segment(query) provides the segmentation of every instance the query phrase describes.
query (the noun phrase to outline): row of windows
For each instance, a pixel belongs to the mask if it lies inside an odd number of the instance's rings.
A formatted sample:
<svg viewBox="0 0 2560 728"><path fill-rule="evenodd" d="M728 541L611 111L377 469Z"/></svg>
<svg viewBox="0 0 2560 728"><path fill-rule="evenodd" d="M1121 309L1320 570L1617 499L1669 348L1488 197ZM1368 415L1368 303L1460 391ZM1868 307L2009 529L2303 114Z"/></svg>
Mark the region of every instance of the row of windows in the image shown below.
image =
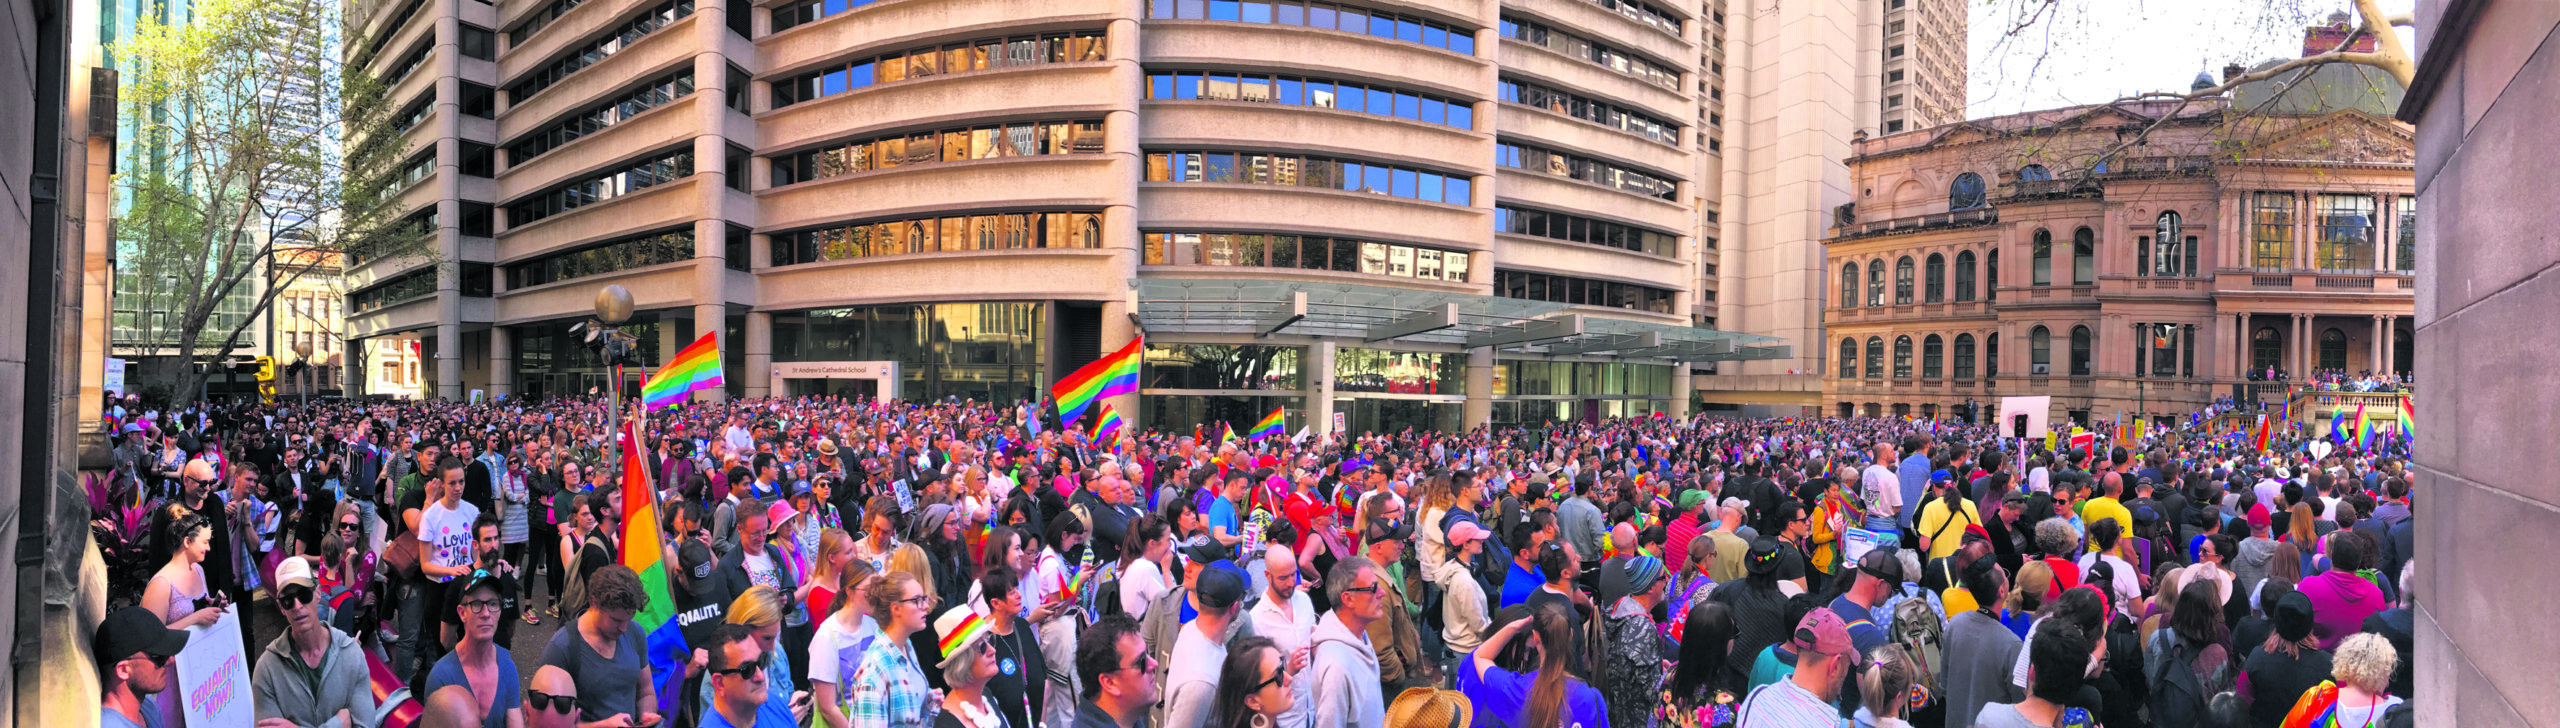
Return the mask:
<svg viewBox="0 0 2560 728"><path fill-rule="evenodd" d="M1102 121L1026 123L918 132L823 148L772 158L772 185L780 186L872 170L975 159L1066 154L1099 154L1104 148L1104 129Z"/></svg>
<svg viewBox="0 0 2560 728"><path fill-rule="evenodd" d="M525 18L506 30L512 46L522 46L532 36L538 33L570 10L582 4L586 0L551 0L542 7L528 14Z"/></svg>
<svg viewBox="0 0 2560 728"><path fill-rule="evenodd" d="M1470 103L1382 87L1323 79L1227 73L1178 72L1150 74L1149 98L1180 100L1235 100L1311 106L1363 112L1472 129L1472 108Z"/></svg>
<svg viewBox="0 0 2560 728"><path fill-rule="evenodd" d="M1501 297L1631 309L1671 314L1674 297L1674 291L1643 285L1510 270L1496 270L1494 293Z"/></svg>
<svg viewBox="0 0 2560 728"><path fill-rule="evenodd" d="M1435 281L1467 282L1472 262L1469 253L1352 239L1280 234L1152 232L1143 235L1144 262L1149 265L1202 265L1326 270Z"/></svg>
<svg viewBox="0 0 2560 728"><path fill-rule="evenodd" d="M1501 33L1503 37L1541 46L1576 59L1599 65L1667 90L1678 92L1681 74L1671 67L1633 56L1629 52L1617 49L1529 20L1506 16L1501 19Z"/></svg>
<svg viewBox="0 0 2560 728"><path fill-rule="evenodd" d="M695 255L693 230L689 225L683 228L615 240L571 251L555 253L507 266L506 271L511 291L555 282L692 259Z"/></svg>
<svg viewBox="0 0 2560 728"><path fill-rule="evenodd" d="M1941 379L1948 373L1941 365L1948 359L1946 340L1936 334L1929 334L1921 343L1919 376L1924 379ZM1953 340L1952 379L1971 379L1975 377L1976 341L1972 333L1958 334ZM1892 373L1894 378L1907 379L1913 377L1913 339L1909 336L1898 336L1893 343ZM1838 378L1857 378L1861 370L1859 340L1845 337L1838 348ZM1871 379L1883 379L1885 363L1885 342L1880 336L1865 339L1864 376ZM1984 377L1997 376L1998 335L1993 333L1987 338L1986 355L1983 361Z"/></svg>
<svg viewBox="0 0 2560 728"><path fill-rule="evenodd" d="M2355 194L2319 194L2313 198L2313 267L2323 270L2350 271L2375 269L2377 206L2374 196ZM2252 265L2261 268L2293 268L2295 236L2295 194L2287 192L2256 192L2252 207ZM2407 271L2415 269L2416 197L2403 195L2395 199L2396 233L2382 262L2393 270Z"/></svg>
<svg viewBox="0 0 2560 728"><path fill-rule="evenodd" d="M1475 49L1472 31L1418 18L1341 3L1298 0L1149 0L1150 19L1210 20L1288 25L1332 29L1419 44L1472 56Z"/></svg>
<svg viewBox="0 0 2560 728"><path fill-rule="evenodd" d="M1533 106L1634 134L1656 142L1672 145L1680 144L1680 127L1623 107L1560 90L1526 82L1503 79L1499 85L1500 100Z"/></svg>
<svg viewBox="0 0 2560 728"><path fill-rule="evenodd" d="M870 4L877 0L804 0L775 7L772 12L772 32L777 33L827 17Z"/></svg>
<svg viewBox="0 0 2560 728"><path fill-rule="evenodd" d="M625 94L546 126L508 146L510 164L520 164L558 147L688 95L694 91L693 72L689 69L658 79Z"/></svg>
<svg viewBox="0 0 2560 728"><path fill-rule="evenodd" d="M694 171L694 155L689 145L678 150L649 157L604 173L599 176L571 182L511 204L508 209L510 227L519 227L550 216L598 203L692 175Z"/></svg>
<svg viewBox="0 0 2560 728"><path fill-rule="evenodd" d="M1606 162L1519 144L1506 142L1497 144L1496 163L1501 166L1539 172L1601 185L1621 191L1664 200L1677 200L1677 183L1671 180Z"/></svg>
<svg viewBox="0 0 2560 728"><path fill-rule="evenodd" d="M1610 247L1668 257L1678 255L1678 236L1620 223L1554 212L1503 205L1495 209L1496 232L1534 236Z"/></svg>
<svg viewBox="0 0 2560 728"><path fill-rule="evenodd" d="M433 293L437 282L437 270L434 265L399 275L386 282L355 292L349 296L349 314L361 314L377 310L392 304Z"/></svg>
<svg viewBox="0 0 2560 728"><path fill-rule="evenodd" d="M1949 300L1947 260L1943 254L1931 253L1926 258L1925 286L1922 300L1928 303L1939 303ZM1967 249L1958 253L1954 259L1953 301L1960 302L1974 301L1976 292L1975 253ZM1906 305L1914 302L1914 259L1904 255L1895 264L1893 305ZM1842 267L1837 305L1843 308L1859 307L1860 264L1848 261ZM1885 306L1885 276L1884 261L1870 260L1865 267L1868 286L1866 306ZM1989 284L1984 287L1987 293L1996 286L1998 275L1997 251L1993 251L1987 271Z"/></svg>
<svg viewBox="0 0 2560 728"><path fill-rule="evenodd" d="M1471 205L1471 178L1404 168L1333 159L1254 153L1212 152L1152 152L1147 155L1147 182L1212 182L1314 187L1366 192L1455 205Z"/></svg>
<svg viewBox="0 0 2560 728"><path fill-rule="evenodd" d="M694 0L676 0L656 7L638 17L609 30L599 39L564 52L508 87L511 103L521 104L563 79L611 56L657 30L692 14L694 10Z"/></svg>
<svg viewBox="0 0 2560 728"><path fill-rule="evenodd" d="M1682 32L1682 21L1670 13L1645 3L1634 0L1584 0L1603 8L1612 10L1629 19L1674 36L1679 36Z"/></svg>
<svg viewBox="0 0 2560 728"><path fill-rule="evenodd" d="M772 84L774 109L874 85L945 74L1061 63L1105 60L1108 45L1103 30L1078 33L984 39L976 41L921 48L863 58L780 79Z"/></svg>
<svg viewBox="0 0 2560 728"><path fill-rule="evenodd" d="M2073 232L2072 253L2072 285L2086 285L2094 282L2094 234L2090 228L2080 227ZM2030 284L2039 286L2052 285L2052 260L2054 253L2052 235L2048 230L2039 229L2032 235Z"/></svg>
<svg viewBox="0 0 2560 728"><path fill-rule="evenodd" d="M1081 212L1012 213L877 221L777 234L771 238L771 265L778 267L817 262L919 253L1048 248L1101 248L1100 212Z"/></svg>

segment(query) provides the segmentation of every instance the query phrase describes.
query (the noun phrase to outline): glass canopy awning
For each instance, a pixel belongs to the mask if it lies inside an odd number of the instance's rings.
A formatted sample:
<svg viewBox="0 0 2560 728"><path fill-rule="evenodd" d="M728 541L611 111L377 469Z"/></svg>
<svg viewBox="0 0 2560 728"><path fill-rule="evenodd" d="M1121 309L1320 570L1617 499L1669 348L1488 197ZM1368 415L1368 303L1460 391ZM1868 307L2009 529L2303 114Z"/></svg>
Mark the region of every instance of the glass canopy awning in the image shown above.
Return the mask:
<svg viewBox="0 0 2560 728"><path fill-rule="evenodd" d="M1350 338L1368 342L1396 341L1500 350L1527 355L1616 357L1701 362L1790 358L1792 348L1776 337L1620 319L1574 312L1572 304L1347 283L1224 279L1143 278L1138 281L1137 324L1150 335L1170 333L1284 335Z"/></svg>

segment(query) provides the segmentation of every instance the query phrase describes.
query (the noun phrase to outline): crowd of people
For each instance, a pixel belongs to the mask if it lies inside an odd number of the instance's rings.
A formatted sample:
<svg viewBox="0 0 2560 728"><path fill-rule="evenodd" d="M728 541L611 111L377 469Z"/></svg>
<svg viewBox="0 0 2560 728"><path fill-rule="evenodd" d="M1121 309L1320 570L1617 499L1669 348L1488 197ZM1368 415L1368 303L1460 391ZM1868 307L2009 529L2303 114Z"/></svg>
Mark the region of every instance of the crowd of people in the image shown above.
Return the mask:
<svg viewBox="0 0 2560 728"><path fill-rule="evenodd" d="M184 727L169 660L205 628L237 623L250 653L257 726L903 728L1778 727L2407 725L2413 525L2405 449L2312 451L2300 428L2283 427L2266 448L2198 426L2057 449L2000 428L1897 419L1658 417L1470 430L1234 438L1216 424L1168 423L1103 442L1060 422L1050 403L888 402L815 397L737 400L623 414L637 449L620 460L603 400L201 405L164 411L118 402L113 470L92 484L147 512L138 571L150 576L95 632L106 726ZM224 608L267 601L283 616L283 633L261 645ZM516 628L554 623L528 675L511 652Z"/></svg>

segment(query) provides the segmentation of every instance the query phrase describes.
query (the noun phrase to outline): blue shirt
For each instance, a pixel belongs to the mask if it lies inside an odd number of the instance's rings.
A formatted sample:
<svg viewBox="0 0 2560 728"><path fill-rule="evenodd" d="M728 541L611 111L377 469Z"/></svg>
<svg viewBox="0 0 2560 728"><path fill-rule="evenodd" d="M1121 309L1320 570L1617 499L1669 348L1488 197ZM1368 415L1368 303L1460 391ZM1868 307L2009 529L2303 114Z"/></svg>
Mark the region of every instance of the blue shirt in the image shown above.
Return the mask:
<svg viewBox="0 0 2560 728"><path fill-rule="evenodd" d="M752 726L739 726L731 722L716 710L705 709L698 728L795 728L796 722L787 707L778 706L769 699L759 705Z"/></svg>
<svg viewBox="0 0 2560 728"><path fill-rule="evenodd" d="M126 718L120 713L112 709L102 708L101 728L162 728L164 719L162 715L162 710L153 699L156 696L141 696L139 711L143 716L145 722L138 724Z"/></svg>
<svg viewBox="0 0 2560 728"><path fill-rule="evenodd" d="M1459 662L1456 689L1471 700L1477 721L1480 725L1526 728L1519 723L1525 718L1527 703L1537 675L1513 673L1496 666L1488 666L1480 672L1471 658ZM1605 701L1597 690L1578 679L1567 677L1565 686L1564 725L1586 728L1607 728Z"/></svg>
<svg viewBox="0 0 2560 728"><path fill-rule="evenodd" d="M1504 608L1523 603L1545 583L1545 576L1537 569L1524 567L1515 560L1512 563L1504 584L1497 609Z"/></svg>
<svg viewBox="0 0 2560 728"><path fill-rule="evenodd" d="M1242 533L1241 522L1233 503L1224 497L1213 497L1203 514L1202 524L1214 534L1219 528L1224 527L1226 535L1240 537ZM1234 547L1226 547L1227 552L1232 555Z"/></svg>
<svg viewBox="0 0 2560 728"><path fill-rule="evenodd" d="M1915 453L1901 461L1896 472L1900 485L1903 507L1897 515L1897 524L1906 529L1911 526L1918 510L1918 506L1926 492L1932 467L1931 459L1924 453Z"/></svg>
<svg viewBox="0 0 2560 728"><path fill-rule="evenodd" d="M522 683L515 663L506 648L492 646L496 651L495 663L500 673L496 682L496 695L488 701L489 706L482 728L505 728L507 724L507 712L520 706L522 702L521 687ZM456 651L448 653L434 664L426 683L426 696L448 685L462 685L469 689L467 677L459 661L460 653ZM475 694L474 700L481 698Z"/></svg>
<svg viewBox="0 0 2560 728"><path fill-rule="evenodd" d="M1855 647L1862 656L1887 643L1887 638L1883 629L1875 623L1871 610L1848 599L1844 595L1835 599L1829 607L1844 623Z"/></svg>

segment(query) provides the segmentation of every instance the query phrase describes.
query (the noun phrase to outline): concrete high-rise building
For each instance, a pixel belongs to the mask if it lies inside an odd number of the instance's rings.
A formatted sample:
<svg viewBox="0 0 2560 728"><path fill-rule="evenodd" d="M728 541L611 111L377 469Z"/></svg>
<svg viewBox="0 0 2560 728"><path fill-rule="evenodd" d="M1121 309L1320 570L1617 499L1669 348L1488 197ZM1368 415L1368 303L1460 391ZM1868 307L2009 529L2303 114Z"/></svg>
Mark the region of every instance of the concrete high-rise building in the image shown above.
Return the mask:
<svg viewBox="0 0 2560 728"><path fill-rule="evenodd" d="M1699 237L1707 249L1700 262L1698 325L1772 336L1797 344L1790 357L1698 368L1695 396L1709 407L1749 414L1803 414L1820 404L1826 351L1809 343L1824 341L1824 234L1839 206L1853 202L1847 161L1857 138L1961 118L1965 103L1965 8L1961 0L1818 0L1778 3L1761 0L1712 0L1707 3L1699 118L1705 129L1695 158Z"/></svg>
<svg viewBox="0 0 2560 728"><path fill-rule="evenodd" d="M436 234L435 255L350 260L349 337L421 344L434 396L580 394L605 382L599 358L568 332L607 283L631 290L644 369L705 334L717 334L736 396L831 392L904 397L1039 398L1051 382L1143 335L1149 345L1143 394L1115 403L1148 425L1253 419L1281 407L1292 422L1375 430L1687 411L1690 363L1781 357L1791 341L1698 327L1700 152L1721 143L1690 120L1712 80L1701 72L1701 33L1722 31L1699 6L1640 0L1475 0L1451 4L1313 0L817 0L757 5L633 0L388 0L357 10L351 57L391 80L415 154L403 203Z"/></svg>

